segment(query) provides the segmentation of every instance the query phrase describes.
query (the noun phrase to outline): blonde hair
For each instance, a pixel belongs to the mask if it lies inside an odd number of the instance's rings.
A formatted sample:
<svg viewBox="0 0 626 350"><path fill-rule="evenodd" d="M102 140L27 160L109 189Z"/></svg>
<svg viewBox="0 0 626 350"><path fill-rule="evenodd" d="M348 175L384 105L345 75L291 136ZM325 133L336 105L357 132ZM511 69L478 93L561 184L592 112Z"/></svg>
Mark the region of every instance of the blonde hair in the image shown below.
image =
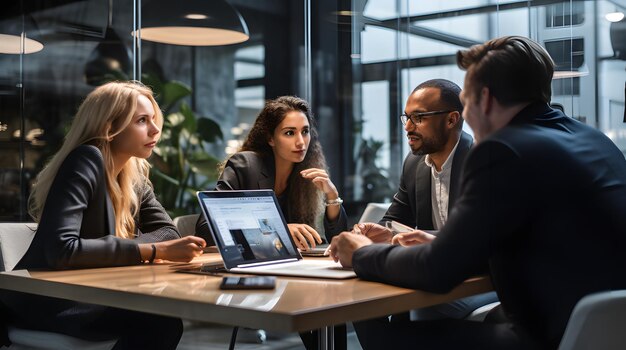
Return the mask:
<svg viewBox="0 0 626 350"><path fill-rule="evenodd" d="M103 155L106 176L107 190L112 202L115 214L116 237L133 238L135 230L134 217L139 209L139 200L137 192L149 182L148 178L150 165L147 160L133 157L127 162L116 177L114 173L113 155L111 153L110 142L129 125L136 111L138 99L140 95L147 97L152 103L155 112L156 124L161 128L163 124L163 115L156 102L150 89L139 82L111 82L97 88L89 94L80 106L62 145L60 149L52 158L38 176L29 198L29 212L35 221L39 222L51 186L61 165L68 155L77 147L84 144L90 144L96 146Z"/></svg>

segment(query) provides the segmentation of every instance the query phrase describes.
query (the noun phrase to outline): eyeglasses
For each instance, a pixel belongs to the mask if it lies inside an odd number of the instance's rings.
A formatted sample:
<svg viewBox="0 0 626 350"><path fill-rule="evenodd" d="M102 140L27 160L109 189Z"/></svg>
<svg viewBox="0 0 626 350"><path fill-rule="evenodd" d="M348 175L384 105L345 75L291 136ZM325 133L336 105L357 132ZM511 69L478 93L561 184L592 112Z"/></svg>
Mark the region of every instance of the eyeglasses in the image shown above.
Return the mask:
<svg viewBox="0 0 626 350"><path fill-rule="evenodd" d="M440 114L449 113L454 111L451 110L442 110L438 111L433 111L416 113L412 113L408 115L404 113L400 115L400 119L403 125L407 125L405 124L407 123L409 119L414 125L418 125L421 124L423 118L430 117Z"/></svg>

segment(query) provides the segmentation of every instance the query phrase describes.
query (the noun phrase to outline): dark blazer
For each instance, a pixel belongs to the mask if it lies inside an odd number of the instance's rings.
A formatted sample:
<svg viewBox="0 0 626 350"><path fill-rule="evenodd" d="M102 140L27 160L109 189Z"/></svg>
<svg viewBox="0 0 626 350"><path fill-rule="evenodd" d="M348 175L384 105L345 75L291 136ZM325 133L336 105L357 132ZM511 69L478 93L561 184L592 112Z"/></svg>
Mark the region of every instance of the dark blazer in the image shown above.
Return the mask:
<svg viewBox="0 0 626 350"><path fill-rule="evenodd" d="M137 225L137 239L122 239L115 236L115 218L111 201L106 188L105 169L102 155L99 149L93 146L83 145L73 150L62 163L52 184L41 216L37 231L27 252L17 265L15 269L71 269L118 266L140 264L141 260L138 243L163 241L180 237L171 219L155 197L151 187L147 184L137 192L141 207L135 220ZM82 320L91 320L95 309L103 308L71 301L14 292L2 291L0 297L4 305L20 318L14 320L19 325L47 330L75 332Z"/></svg>
<svg viewBox="0 0 626 350"><path fill-rule="evenodd" d="M136 219L137 239L121 239L115 236L115 217L112 204L107 191L104 163L100 150L94 146L82 145L71 152L62 164L51 186L36 234L27 252L17 265L15 269L42 268L62 269L104 267L140 264L140 258L138 243L153 242L175 239L180 237L168 214L156 199L153 191L148 183L138 191L141 206Z"/></svg>
<svg viewBox="0 0 626 350"><path fill-rule="evenodd" d="M275 169L273 158L263 158L255 152L249 151L243 151L235 154L229 158L219 179L216 186L216 190L267 189L274 189ZM324 215L324 228L327 241L330 241L336 235L343 231L347 230L347 216L342 205L339 217L335 222L330 222ZM200 215L196 225L196 235L201 237L206 240L209 245L215 244L208 228L204 215ZM288 223L293 222L289 214L289 203L284 203L281 208Z"/></svg>
<svg viewBox="0 0 626 350"><path fill-rule="evenodd" d="M431 179L431 169L425 162L425 155L416 155L409 153L404 162L399 188L393 199L392 203L380 222L393 220L408 226L428 230L434 229L432 218ZM473 138L468 134L462 131L460 139L453 158L450 181L448 213L452 210L459 193L461 174L466 156L473 143Z"/></svg>
<svg viewBox="0 0 626 350"><path fill-rule="evenodd" d="M626 164L624 156L604 134L557 111L544 104L530 104L507 125L473 147L467 157L462 180L462 191L445 226L432 243L408 248L389 245L371 245L357 250L353 257L354 269L359 277L406 287L445 293L469 277L481 273L484 266L488 264L493 284L504 310L517 329L522 329L539 342L554 348L558 345L573 307L583 296L593 292L626 288Z"/></svg>

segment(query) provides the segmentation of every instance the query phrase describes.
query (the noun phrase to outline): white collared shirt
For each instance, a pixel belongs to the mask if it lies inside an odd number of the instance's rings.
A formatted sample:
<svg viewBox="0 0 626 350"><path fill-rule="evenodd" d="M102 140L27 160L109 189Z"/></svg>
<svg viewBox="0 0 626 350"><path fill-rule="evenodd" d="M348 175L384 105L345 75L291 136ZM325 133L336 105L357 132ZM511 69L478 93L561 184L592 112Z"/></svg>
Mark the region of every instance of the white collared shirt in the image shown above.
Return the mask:
<svg viewBox="0 0 626 350"><path fill-rule="evenodd" d="M460 137L446 160L441 167L441 171L437 171L434 164L431 162L430 155L425 155L425 164L431 168L431 191L432 213L432 217L434 228L437 230L441 229L447 221L448 213L449 193L451 178L451 170L452 168L454 155L460 141Z"/></svg>

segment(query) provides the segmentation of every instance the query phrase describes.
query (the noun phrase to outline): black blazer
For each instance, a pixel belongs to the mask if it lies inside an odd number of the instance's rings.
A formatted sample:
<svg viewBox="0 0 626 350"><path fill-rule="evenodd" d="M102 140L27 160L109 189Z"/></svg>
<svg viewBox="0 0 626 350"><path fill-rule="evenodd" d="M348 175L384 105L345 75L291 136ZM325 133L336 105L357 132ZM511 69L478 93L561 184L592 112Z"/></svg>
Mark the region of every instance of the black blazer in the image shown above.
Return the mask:
<svg viewBox="0 0 626 350"><path fill-rule="evenodd" d="M504 310L515 325L546 345L556 349L561 338L573 307L583 296L596 291L626 289L626 160L617 147L602 133L542 104L531 104L519 113L509 124L473 147L467 157L461 183L462 191L443 229L432 243L407 248L389 245L371 245L357 250L353 257L354 269L359 277L406 287L445 293L469 277L478 273L488 264L493 284Z"/></svg>
<svg viewBox="0 0 626 350"><path fill-rule="evenodd" d="M164 241L181 237L168 214L157 200L151 187L148 182L138 192L141 207L135 220L137 239L122 239L115 236L115 218L112 204L107 191L104 163L100 150L94 146L82 145L71 152L62 164L51 186L40 220L37 231L27 252L17 265L15 269L43 268L62 269L104 267L139 264L141 259L137 243Z"/></svg>
<svg viewBox="0 0 626 350"><path fill-rule="evenodd" d="M135 239L122 239L115 236L115 218L111 201L106 188L105 169L102 155L99 149L93 146L83 145L73 150L62 163L52 184L41 216L37 231L27 252L17 265L15 269L68 269L118 266L139 264L141 259L137 243L164 241L180 237L171 219L156 198L148 182L136 192L140 199L140 210L135 219L137 230ZM22 326L61 331L65 329L74 333L84 319L89 321L105 308L71 301L9 291L0 291L0 299L14 316L20 316L13 321ZM65 320L73 320L65 324L58 324L59 317Z"/></svg>
<svg viewBox="0 0 626 350"><path fill-rule="evenodd" d="M430 230L434 229L432 218L431 179L431 168L425 164L425 155L416 155L409 153L404 162L399 188L393 199L392 203L382 219L381 223L392 220L399 222L410 227L417 227L421 229ZM460 139L453 158L450 181L448 213L452 210L459 193L461 174L466 156L473 143L473 138L468 134L462 131Z"/></svg>
<svg viewBox="0 0 626 350"><path fill-rule="evenodd" d="M243 151L235 154L229 158L221 175L216 186L216 190L267 189L274 189L275 169L273 158L263 158L255 152L249 151ZM330 222L324 215L324 227L326 238L328 242L336 235L343 231L347 230L347 216L342 205L339 217L335 222ZM203 215L200 216L196 224L196 235L206 240L208 245L213 245L215 244L209 230L208 225ZM286 208L281 207L288 223L292 223L289 213L288 203L285 203Z"/></svg>

